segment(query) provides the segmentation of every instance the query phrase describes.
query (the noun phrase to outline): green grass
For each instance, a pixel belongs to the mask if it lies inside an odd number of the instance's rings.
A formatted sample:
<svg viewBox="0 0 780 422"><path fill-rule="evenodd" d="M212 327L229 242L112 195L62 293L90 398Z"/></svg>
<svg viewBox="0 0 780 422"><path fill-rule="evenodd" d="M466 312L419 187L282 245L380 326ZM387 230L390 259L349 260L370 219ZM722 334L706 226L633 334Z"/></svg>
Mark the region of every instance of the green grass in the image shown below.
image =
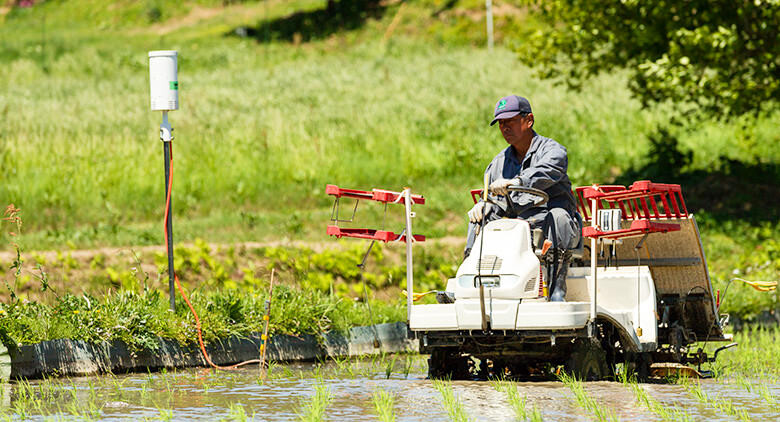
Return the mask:
<svg viewBox="0 0 780 422"><path fill-rule="evenodd" d="M157 289L141 292L121 291L99 298L66 294L58 297L52 305L18 301L0 304L0 338L5 345L11 347L53 339L64 338L97 342L117 339L126 342L131 348L158 348L157 337L174 339L183 343L195 341L194 320L186 304L177 297L176 313L169 312L168 298ZM318 334L333 330L345 330L353 326L369 324L364 304L321 293L314 290L300 290L285 286L277 286L274 291L270 325L272 334ZM201 318L204 340L211 341L234 335L244 335L262 331L265 296L231 290L191 293L191 302ZM375 323L398 321L405 318L405 307L377 301L371 304Z"/></svg>
<svg viewBox="0 0 780 422"><path fill-rule="evenodd" d="M0 23L0 161L0 199L22 209L25 236L15 239L27 250L162 244L163 168L157 130L161 117L148 109L148 50L167 48L180 50L181 110L171 113L175 134L173 210L174 240L191 242L200 237L211 242L323 240L332 201L323 193L326 182L362 189L411 187L428 198L415 221L415 230L431 237L463 235L470 199L466 190L479 185L484 166L505 144L497 130L487 126L495 100L510 91L525 94L533 103L538 131L563 143L569 149L569 175L575 185L610 182L627 171L651 163L649 137L671 120L661 109L643 110L625 87L626 79L619 69L590 82L577 93L538 78L507 47L522 41L522 33L537 24L523 9L496 17L499 45L493 52L484 49L484 30L478 16L484 5L481 1L459 1L452 9L440 11L446 2L435 0L408 1L403 10L392 2L380 18L368 18L355 29L341 30L309 42L265 41L229 35L237 27L257 28L297 11L317 11L325 2L310 0L248 2L224 8L217 0L190 1L174 9L168 0L117 3L111 7L94 7L95 0L71 0L12 11ZM780 268L777 221L752 222L736 217L726 221L704 200L688 204L697 211L714 285L722 291L735 272L745 278L775 278ZM694 151L689 170L712 170L728 158L744 164L778 165L778 113L728 122L708 120L695 127L671 129L683 149ZM723 311L749 320L763 310L780 308L777 295L760 294L737 284L731 287ZM359 209L357 226L381 226L381 207L365 205ZM402 225L399 210L392 207L387 227L398 232ZM399 25L387 40L384 35L397 13ZM9 249L10 236L2 230L0 248ZM745 217L764 211L746 208ZM765 173L768 184L779 175Z"/></svg>
<svg viewBox="0 0 780 422"><path fill-rule="evenodd" d="M237 27L259 28L299 10L317 11L325 1L262 1L224 7L216 0L190 1L176 8L170 0L116 3L111 7L95 7L96 0L73 0L14 10L0 19L0 206L12 203L23 210L24 235L11 238L7 230L0 231L0 249L11 250L11 239L27 250L58 249L63 272L54 281L83 288L90 283L69 272L69 248L162 244L163 166L157 131L161 116L148 108L148 50L177 48L180 53L181 108L170 116L175 129L173 214L174 240L217 242L323 240L332 201L323 193L326 182L363 189L411 187L429 199L418 211L414 230L432 237L463 234L470 199L466 191L478 185L485 165L505 144L497 130L487 126L495 99L511 91L528 96L534 107L538 132L562 142L569 150L569 174L574 184L608 183L627 171L651 163L649 137L671 120L663 109L643 110L625 88L626 78L619 69L590 82L577 93L538 78L508 49L537 23L522 10L496 17L499 45L493 52L484 48L484 30L478 18L483 1L460 1L451 9L435 14L446 2L435 0L408 1L403 10L392 1L381 18L368 18L354 29L340 30L298 45L277 37L265 41L231 35ZM714 287L723 291L734 274L749 279L776 278L780 267L777 221L724 220L706 203L689 203L690 208L700 210L699 220ZM728 158L745 164L779 164L777 125L780 115L771 114L724 123L714 118L698 126L672 130L683 149L694 151L690 170L712 169ZM731 285L722 310L751 321L762 311L780 308L777 293L760 293L740 284ZM344 277L300 256L280 262L302 288L355 289L335 282ZM435 251L423 252L419 286L442 286L457 257ZM225 273L232 267L219 262L208 268L213 279L198 279L190 288L211 281L219 288L243 283L246 278ZM138 276L125 265L97 275L95 286L123 287ZM360 206L358 226L379 226L382 207ZM367 282L398 284L403 276L396 265ZM392 208L387 228L400 232L400 211ZM308 320L306 330L341 324L316 318ZM31 324L31 333L57 333L43 323ZM22 274L22 284L36 284L35 273ZM352 309L341 309L347 320L360 319ZM397 15L399 25L391 35L386 30ZM25 309L19 316L44 311ZM186 259L177 254L177 270ZM149 332L167 332L164 325ZM30 334L30 340L51 335Z"/></svg>
<svg viewBox="0 0 780 422"><path fill-rule="evenodd" d="M483 31L480 22L463 23L454 11L431 17L442 1L411 1L390 41L383 41L384 33L399 7L392 4L380 20L368 19L362 27L296 46L283 41L265 42L225 35L234 27L261 23L290 13L297 6L313 10L325 3L312 1L253 3L216 10L216 14L161 35L148 21L144 7L165 10L160 19L182 19L195 4L215 5L216 1L191 2L172 13L167 1L134 3L99 12L86 0L37 7L8 15L0 31L4 42L0 62L0 114L4 121L0 151L0 197L23 209L29 230L24 243L36 249L60 247L70 241L79 248L103 245L160 243L159 221L163 195L161 145L156 138L160 115L148 110L147 50L169 48L180 50L181 109L170 116L175 129L174 221L177 239L191 240L199 236L215 241L273 238L320 238L330 202L323 193L326 182L359 188L411 186L431 199L420 211L419 230L435 236L461 232L469 202L467 190L479 184L482 168L505 144L496 129L487 126L495 99L509 92L521 92L533 100L537 131L565 143L570 153L570 176L576 185L610 181L621 172L644 161L649 145L646 137L669 119L661 113L641 110L639 103L631 99L620 71L588 83L582 92L569 92L549 81L540 81L505 48L488 51L479 47ZM695 166L706 169L719 155L777 163L776 116L759 119L751 129L761 141L747 149L730 147L742 132L739 124L705 123L700 130L680 133L682 146L695 149ZM480 10L481 2L462 2L455 9ZM498 17L499 25L520 17Z"/></svg>

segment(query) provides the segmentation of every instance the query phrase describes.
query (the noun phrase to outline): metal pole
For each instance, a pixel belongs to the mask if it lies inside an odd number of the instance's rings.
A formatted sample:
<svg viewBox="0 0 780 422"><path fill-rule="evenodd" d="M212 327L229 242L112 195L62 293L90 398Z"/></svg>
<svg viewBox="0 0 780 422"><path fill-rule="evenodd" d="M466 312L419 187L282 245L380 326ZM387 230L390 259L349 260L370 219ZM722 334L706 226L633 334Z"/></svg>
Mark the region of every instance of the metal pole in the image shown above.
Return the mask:
<svg viewBox="0 0 780 422"><path fill-rule="evenodd" d="M484 284L481 274L484 239L484 231L486 224L486 217L488 198L488 193L490 176L489 173L485 173L483 180L483 211L482 219L479 226L480 245L479 258L477 264L477 277L479 281L479 285L481 321L481 325L483 332L487 331L490 322L485 310Z"/></svg>
<svg viewBox="0 0 780 422"><path fill-rule="evenodd" d="M406 224L406 244L407 288L407 323L410 322L413 303L413 270L412 247L414 240L412 229L412 223L411 196L410 189L405 189L403 193L404 197Z"/></svg>
<svg viewBox="0 0 780 422"><path fill-rule="evenodd" d="M175 311L175 295L173 258L172 221L172 197L170 203L167 203L167 199L168 187L170 183L170 167L172 156L171 143L173 138L171 134L172 130L167 117L167 111L163 111L163 122L160 128L160 137L163 142L164 156L165 188L164 193L164 197L168 207L165 211L167 216L166 223L168 266L169 284L170 306L171 311Z"/></svg>
<svg viewBox="0 0 780 422"><path fill-rule="evenodd" d="M494 38L493 23L492 0L486 0L486 20L488 45L488 49L492 50L494 46Z"/></svg>
<svg viewBox="0 0 780 422"><path fill-rule="evenodd" d="M591 270L590 291L592 292L590 312L590 321L588 329L589 338L595 336L595 325L597 310L597 247L597 238L593 237L591 240L591 248L590 252L591 258ZM592 198L592 208L591 217L592 227L597 227L598 198Z"/></svg>

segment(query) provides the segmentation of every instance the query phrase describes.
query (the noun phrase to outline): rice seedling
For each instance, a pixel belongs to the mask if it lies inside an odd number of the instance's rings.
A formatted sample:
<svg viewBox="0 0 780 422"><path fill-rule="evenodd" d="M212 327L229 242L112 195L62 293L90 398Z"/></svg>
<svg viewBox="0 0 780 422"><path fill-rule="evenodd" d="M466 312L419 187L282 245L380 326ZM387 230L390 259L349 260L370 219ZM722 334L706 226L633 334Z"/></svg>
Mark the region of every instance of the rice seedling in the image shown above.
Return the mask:
<svg viewBox="0 0 780 422"><path fill-rule="evenodd" d="M317 422L322 420L326 410L333 398L329 388L323 383L322 379L318 379L314 386L314 393L307 402L302 398L300 403L301 409L298 416L300 421L311 422Z"/></svg>
<svg viewBox="0 0 780 422"><path fill-rule="evenodd" d="M15 415L18 416L20 420L24 420L28 419L28 410L26 404L23 402L14 402L12 406L12 410Z"/></svg>
<svg viewBox="0 0 780 422"><path fill-rule="evenodd" d="M351 378L355 378L355 367L354 362L347 357L343 357L339 358L337 357L332 360L337 365L337 372L340 374L345 374Z"/></svg>
<svg viewBox="0 0 780 422"><path fill-rule="evenodd" d="M158 417L160 421L167 422L171 421L173 418L173 410L167 409L159 408L157 409L159 414L159 416Z"/></svg>
<svg viewBox="0 0 780 422"><path fill-rule="evenodd" d="M442 395L442 404L449 416L450 420L457 422L464 422L469 421L468 415L462 403L455 395L450 381L436 380L433 383L434 388Z"/></svg>
<svg viewBox="0 0 780 422"><path fill-rule="evenodd" d="M751 419L746 410L737 408L730 399L719 397L710 397L701 387L697 382L684 381L683 384L684 388L688 391L691 396L701 403L711 406L729 415L737 418L742 421L750 421Z"/></svg>
<svg viewBox="0 0 780 422"><path fill-rule="evenodd" d="M243 406L238 403L232 403L229 405L228 418L233 421L246 422L247 420L247 415L245 410Z"/></svg>
<svg viewBox="0 0 780 422"><path fill-rule="evenodd" d="M385 370L385 373L386 379L389 379L394 369L397 357L398 356L394 355L391 361L387 363Z"/></svg>
<svg viewBox="0 0 780 422"><path fill-rule="evenodd" d="M284 366L284 368L282 378L295 378L296 376L293 370L288 366Z"/></svg>
<svg viewBox="0 0 780 422"><path fill-rule="evenodd" d="M537 422L543 420L540 411L535 404L530 411L527 407L527 397L520 395L516 385L510 381L506 380L492 380L491 383L497 391L505 393L510 404L515 412L517 419L527 421Z"/></svg>
<svg viewBox="0 0 780 422"><path fill-rule="evenodd" d="M409 375L410 372L414 363L414 359L412 355L407 355L406 358L403 371L404 375L404 379L408 379Z"/></svg>
<svg viewBox="0 0 780 422"><path fill-rule="evenodd" d="M748 392L758 395L766 403L771 407L778 407L778 402L776 397L772 393L764 380L755 384L752 383L749 378L738 374L735 378L736 385L737 384Z"/></svg>
<svg viewBox="0 0 780 422"><path fill-rule="evenodd" d="M612 409L609 408L600 404L594 399L588 395L584 388L583 383L575 378L564 372L558 375L559 379L571 390L575 397L576 402L585 410L590 413L599 421L615 421L619 420Z"/></svg>
<svg viewBox="0 0 780 422"><path fill-rule="evenodd" d="M628 378L625 371L621 371L618 375L618 378L621 383L632 390L638 402L660 417L664 421L681 421L688 422L693 421L692 416L686 411L675 406L669 407L659 402L653 398L646 392L642 386L638 384L635 378Z"/></svg>
<svg viewBox="0 0 780 422"><path fill-rule="evenodd" d="M760 383L755 386L756 393L768 404L772 407L776 408L780 407L777 399L771 392L769 388L766 384Z"/></svg>
<svg viewBox="0 0 780 422"><path fill-rule="evenodd" d="M749 379L746 377L741 375L737 375L735 379L736 383L741 387L745 389L748 392L752 392L753 388L753 386Z"/></svg>
<svg viewBox="0 0 780 422"><path fill-rule="evenodd" d="M372 399L376 413L381 422L394 422L396 418L394 410L395 397L393 393L378 387L372 394Z"/></svg>

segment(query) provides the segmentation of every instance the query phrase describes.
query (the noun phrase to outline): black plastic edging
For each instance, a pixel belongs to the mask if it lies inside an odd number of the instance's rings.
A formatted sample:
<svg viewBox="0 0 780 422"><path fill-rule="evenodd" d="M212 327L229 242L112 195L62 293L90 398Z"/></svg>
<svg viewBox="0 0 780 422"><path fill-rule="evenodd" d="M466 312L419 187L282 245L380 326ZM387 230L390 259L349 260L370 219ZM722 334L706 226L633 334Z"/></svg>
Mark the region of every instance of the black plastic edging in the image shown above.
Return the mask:
<svg viewBox="0 0 780 422"><path fill-rule="evenodd" d="M76 376L106 373L119 373L191 367L203 367L207 365L197 345L180 345L177 341L158 338L159 347L155 350L131 351L123 341L113 341L94 344L79 340L59 339L9 349L11 364L10 379L30 379L55 376ZM347 334L332 332L320 337L309 335L294 336L286 335L270 336L266 359L274 361L303 361L329 357L342 357L411 351L417 351L417 342L407 339L407 325L401 322L351 328ZM261 342L260 333L244 337L233 337L208 345L207 350L213 362L218 365L227 365L258 358ZM379 347L375 348L375 339L379 340Z"/></svg>

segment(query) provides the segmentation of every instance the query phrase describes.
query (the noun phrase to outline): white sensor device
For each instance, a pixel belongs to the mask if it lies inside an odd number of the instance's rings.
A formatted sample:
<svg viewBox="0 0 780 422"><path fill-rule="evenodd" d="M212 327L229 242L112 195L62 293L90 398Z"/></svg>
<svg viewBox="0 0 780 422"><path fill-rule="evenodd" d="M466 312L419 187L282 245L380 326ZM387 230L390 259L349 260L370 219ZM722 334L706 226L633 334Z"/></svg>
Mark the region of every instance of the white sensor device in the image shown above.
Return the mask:
<svg viewBox="0 0 780 422"><path fill-rule="evenodd" d="M620 209L598 209L598 219L599 225L602 231L616 231L621 229L621 223L622 213Z"/></svg>
<svg viewBox="0 0 780 422"><path fill-rule="evenodd" d="M161 51L149 51L150 88L151 106L152 111L167 111L178 110L179 106L178 101L178 80L177 57L177 51L173 50L165 50Z"/></svg>

